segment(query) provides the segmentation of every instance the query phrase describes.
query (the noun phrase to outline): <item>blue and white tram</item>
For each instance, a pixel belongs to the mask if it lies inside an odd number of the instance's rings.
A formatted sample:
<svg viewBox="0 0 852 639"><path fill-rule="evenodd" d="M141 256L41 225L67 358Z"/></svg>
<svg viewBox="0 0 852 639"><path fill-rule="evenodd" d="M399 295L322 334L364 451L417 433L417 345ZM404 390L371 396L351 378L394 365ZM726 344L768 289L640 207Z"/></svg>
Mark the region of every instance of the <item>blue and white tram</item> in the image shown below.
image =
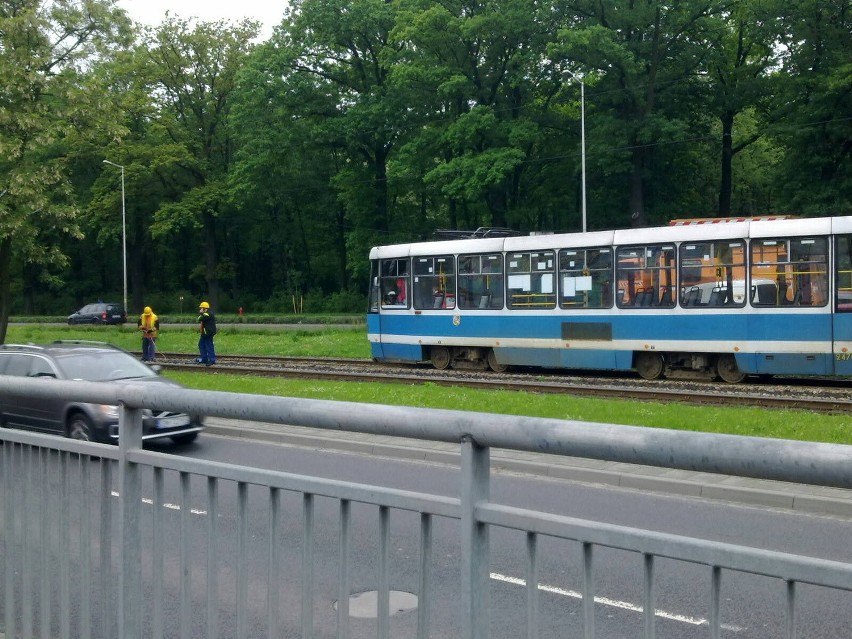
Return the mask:
<svg viewBox="0 0 852 639"><path fill-rule="evenodd" d="M636 371L649 380L684 371L699 371L734 383L749 374L852 375L852 216L828 218L765 220L713 220L706 223L584 233L440 241L375 247L371 251L371 292L367 324L372 356L379 361L430 362L437 368L489 368L499 371L509 366L526 366Z"/></svg>

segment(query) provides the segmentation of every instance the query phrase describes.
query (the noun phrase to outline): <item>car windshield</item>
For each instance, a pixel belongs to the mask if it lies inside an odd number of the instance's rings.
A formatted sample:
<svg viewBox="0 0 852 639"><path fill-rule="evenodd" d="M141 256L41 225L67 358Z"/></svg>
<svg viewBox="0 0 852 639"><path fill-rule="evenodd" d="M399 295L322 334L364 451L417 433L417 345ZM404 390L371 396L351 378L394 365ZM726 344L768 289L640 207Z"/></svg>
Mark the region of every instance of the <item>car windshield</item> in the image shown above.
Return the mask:
<svg viewBox="0 0 852 639"><path fill-rule="evenodd" d="M119 351L102 351L78 351L57 356L56 361L66 379L70 379L90 381L111 381L156 376L155 372L150 368L130 355Z"/></svg>

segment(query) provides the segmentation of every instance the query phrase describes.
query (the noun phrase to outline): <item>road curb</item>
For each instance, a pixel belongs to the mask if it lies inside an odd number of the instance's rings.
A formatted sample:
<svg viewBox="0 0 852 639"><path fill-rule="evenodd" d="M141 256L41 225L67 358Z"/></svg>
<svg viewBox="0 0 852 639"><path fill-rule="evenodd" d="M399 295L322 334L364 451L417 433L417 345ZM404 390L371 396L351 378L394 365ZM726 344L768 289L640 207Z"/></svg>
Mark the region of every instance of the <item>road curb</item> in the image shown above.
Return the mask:
<svg viewBox="0 0 852 639"><path fill-rule="evenodd" d="M578 482L736 503L751 506L760 506L811 514L852 518L852 490L728 476L568 457L501 450L492 450L491 465L496 472L525 474ZM445 443L374 436L365 434L324 431L305 432L311 429L276 424L232 423L209 419L204 434L321 450L326 449L368 455L459 466L461 456L457 446Z"/></svg>

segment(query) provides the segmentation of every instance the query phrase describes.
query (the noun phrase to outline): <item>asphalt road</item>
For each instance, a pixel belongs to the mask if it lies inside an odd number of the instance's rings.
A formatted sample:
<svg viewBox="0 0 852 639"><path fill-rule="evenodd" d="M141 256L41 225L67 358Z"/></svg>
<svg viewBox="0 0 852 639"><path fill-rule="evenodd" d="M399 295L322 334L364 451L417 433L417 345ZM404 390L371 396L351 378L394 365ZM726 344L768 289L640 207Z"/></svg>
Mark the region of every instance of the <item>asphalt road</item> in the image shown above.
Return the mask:
<svg viewBox="0 0 852 639"><path fill-rule="evenodd" d="M270 545L269 491L249 485L244 528L240 526L237 485L220 481L218 507L212 520L205 478L189 475L189 503L181 504L180 475L166 471L161 502L154 502L151 474L146 475L143 493L141 570L145 589L144 636L152 636L154 598L161 602L167 637L178 636L182 595L191 599L185 618L193 636L203 636L207 617L208 561L216 560L215 587L220 637L236 637L239 620L233 612L239 574L247 575L246 637L266 637L268 575L280 580L281 590L273 595L282 637L300 637L303 515L301 493L282 492L277 539ZM802 511L565 479L555 475L531 474L533 461L514 460L528 465L527 472L495 454L495 465L507 467L493 476L492 501L595 521L847 562L851 561L852 517L809 513ZM300 447L258 440L240 422L214 425L192 445L181 447L159 445L154 449L174 454L296 474L458 497L461 477L449 451L434 450L430 460L397 441L395 458L388 444L358 440L336 444L302 439ZM104 601L110 618L95 617L91 637L114 637L115 590L101 581L101 546L81 535L84 518L95 541L108 523L107 540L118 530L118 473L112 474L110 496L100 499L99 462L71 464L71 481L61 488L57 457L48 454L38 472L25 478L25 492L47 482L47 511L60 507L63 493L71 502L72 526L62 531L42 527L44 512L33 512L15 534L36 571L51 571L55 556L33 556L43 535L58 549L64 539L72 555L84 547L91 558L92 585L77 591L78 571L74 569L75 603L85 591L98 605ZM583 613L579 595L583 582L581 546L575 542L544 538L539 540L539 637L581 637ZM613 638L642 635L643 558L639 555L597 546L595 550L596 636ZM710 571L707 567L659 559L656 564L657 637L679 639L706 637L710 602ZM722 589L723 637L773 639L784 635L784 582L723 570ZM491 529L491 635L494 639L526 637L525 538L523 532ZM314 625L315 637L336 637L340 536L340 503L328 498L316 498L313 535ZM430 637L452 639L459 636L460 533L458 521L435 518L429 598ZM797 619L800 638L846 639L852 623L852 593L800 586ZM378 589L379 508L353 502L349 570L352 596ZM390 588L401 593L419 592L420 514L393 510L390 519ZM391 616L391 638L414 637L417 612L411 609ZM374 617L351 616L349 637L359 639L377 636ZM155 546L163 552L163 585L154 584ZM38 579L34 578L31 614L38 621ZM211 521L218 530L218 544L208 553L208 537ZM92 500L86 510L79 509L85 488ZM22 562L21 555L4 553L4 562ZM240 438L216 435L228 428ZM180 589L180 575L187 576L188 589ZM281 553L273 561L270 547ZM189 557L184 568L181 552Z"/></svg>
<svg viewBox="0 0 852 639"><path fill-rule="evenodd" d="M493 501L597 521L829 559L849 561L852 518L811 515L762 507L510 473L496 475L492 487ZM449 464L392 459L382 456L278 445L207 435L181 453L190 456L282 471L458 497L460 482L458 470ZM642 557L600 547L595 554L595 581L601 600L597 608L597 637L634 637L640 632L643 579ZM558 540L541 540L540 582L547 588L541 596L541 637L581 636L582 611L575 593L583 589L579 544ZM709 603L710 572L704 567L660 560L657 575L658 637L705 637ZM724 577L723 610L725 636L773 638L784 635L784 583L726 571ZM519 583L525 576L525 539L523 533L492 530L492 637L525 637L525 590ZM445 521L436 526L431 610L433 637L458 637L457 613L459 553L457 523ZM330 501L317 507L316 536L317 620L322 636L333 636L338 568L338 506ZM801 637L847 637L852 623L852 594L812 589L802 599L798 620ZM352 586L355 592L376 589L377 537L377 508L357 504L353 510ZM393 512L391 589L417 592L419 516ZM295 577L300 574L300 510L295 496L283 512L291 541L285 545L284 570ZM255 495L249 536L259 544L250 554L259 579L253 587L260 590L268 566L262 542L265 532L263 495ZM394 615L392 637L414 636L414 613ZM352 638L375 636L375 621L353 618ZM298 618L297 600L282 610L283 618ZM227 522L235 513L225 506L218 515ZM203 511L203 501L194 507Z"/></svg>

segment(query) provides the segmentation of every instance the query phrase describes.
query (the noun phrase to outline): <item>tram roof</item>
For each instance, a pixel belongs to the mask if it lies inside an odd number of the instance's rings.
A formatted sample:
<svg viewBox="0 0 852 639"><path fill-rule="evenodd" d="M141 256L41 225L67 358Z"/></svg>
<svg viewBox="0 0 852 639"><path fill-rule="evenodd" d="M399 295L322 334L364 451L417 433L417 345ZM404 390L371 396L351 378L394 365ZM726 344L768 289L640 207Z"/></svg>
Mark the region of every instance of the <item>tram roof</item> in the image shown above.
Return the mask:
<svg viewBox="0 0 852 639"><path fill-rule="evenodd" d="M384 259L423 255L435 255L461 253L478 253L499 252L503 250L504 238L485 238L481 239L446 240L427 242L422 242L374 247L370 253L370 259Z"/></svg>
<svg viewBox="0 0 852 639"><path fill-rule="evenodd" d="M773 221L758 221L752 222L750 236L754 238L768 238L782 236L827 235L832 232L832 221L844 219L838 218L822 217L824 218L808 218Z"/></svg>
<svg viewBox="0 0 852 639"><path fill-rule="evenodd" d="M619 230L615 231L613 243L618 246L625 246L633 244L641 244L667 242L690 242L732 239L748 237L750 222L737 221L719 225L694 225L649 227Z"/></svg>
<svg viewBox="0 0 852 639"><path fill-rule="evenodd" d="M677 242L693 242L745 238L761 238L852 233L852 216L837 217L749 220L730 221L723 224L689 224L580 233L565 233L493 238L432 241L374 247L370 253L370 259L384 259L409 256L532 250L605 246L628 246L634 244Z"/></svg>
<svg viewBox="0 0 852 639"><path fill-rule="evenodd" d="M847 216L841 217L832 218L832 232L835 234L845 234L852 233L852 216Z"/></svg>

